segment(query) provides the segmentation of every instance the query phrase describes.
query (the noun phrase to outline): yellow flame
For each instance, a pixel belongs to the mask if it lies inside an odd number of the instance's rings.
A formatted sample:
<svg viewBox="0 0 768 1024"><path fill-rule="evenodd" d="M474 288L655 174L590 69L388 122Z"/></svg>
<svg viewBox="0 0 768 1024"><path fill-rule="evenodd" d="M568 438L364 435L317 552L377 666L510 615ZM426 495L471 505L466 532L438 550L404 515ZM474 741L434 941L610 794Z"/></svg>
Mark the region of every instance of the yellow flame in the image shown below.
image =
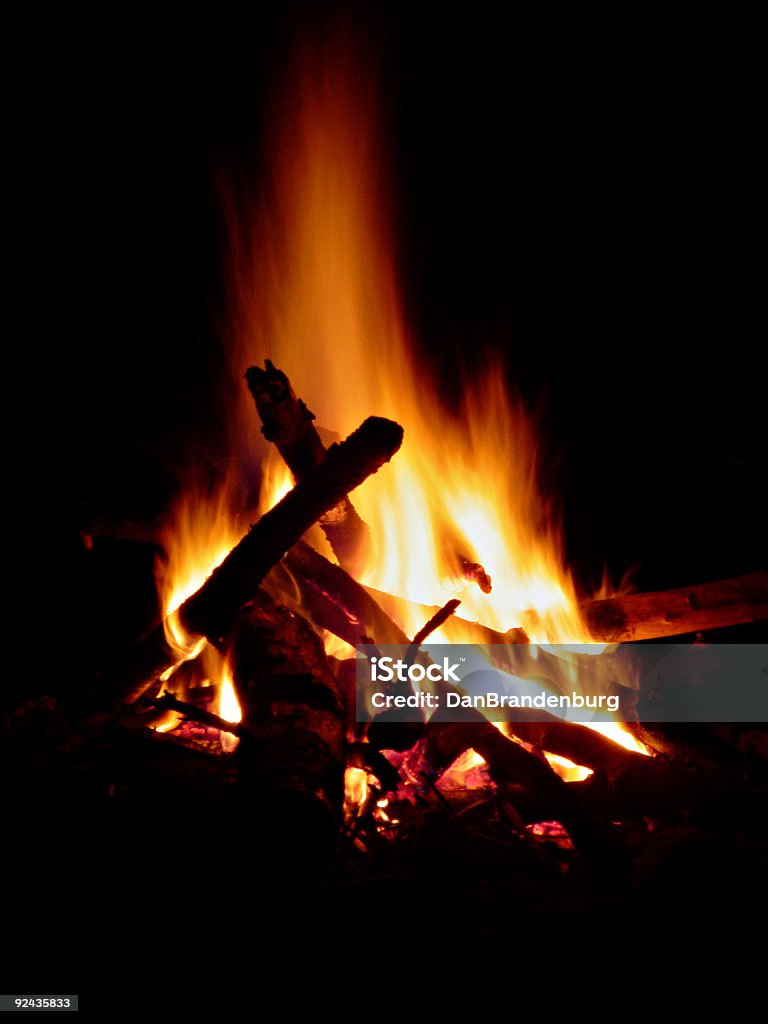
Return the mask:
<svg viewBox="0 0 768 1024"><path fill-rule="evenodd" d="M166 639L181 661L196 658L205 646L204 638L189 635L175 614L186 599L198 590L239 539L242 533L233 505L231 487L225 487L213 494L201 486L192 484L183 494L174 511L170 522L160 537L167 555L167 561L158 567L158 585L165 618L165 631ZM173 669L164 675L164 681L172 675Z"/></svg>
<svg viewBox="0 0 768 1024"><path fill-rule="evenodd" d="M518 624L526 609L538 611L542 641L589 640L577 605L573 583L563 561L559 531L537 489L538 452L526 414L509 400L501 366L486 366L467 376L463 402L449 407L441 398L434 372L415 352L402 317L393 257L390 204L382 179L383 159L376 122L376 93L368 68L343 38L329 60L326 51L304 54L275 124L272 177L261 189L268 198L254 218L254 234L242 222L242 203L231 202L234 292L243 299L236 316L233 376L240 380L246 365L270 358L289 375L295 390L317 415L317 422L345 436L371 413L391 417L405 426L405 445L392 463L355 493L354 501L371 529L375 547L363 582L414 601L436 605L461 590L463 616L503 630ZM461 558L482 563L494 577L490 597L460 579ZM424 624L404 606L401 623L410 634Z"/></svg>
<svg viewBox="0 0 768 1024"><path fill-rule="evenodd" d="M237 697L229 666L225 664L220 678L218 702L218 716L229 723L239 723L242 719L242 712ZM224 752L231 752L239 745L239 738L230 733L222 732L221 737L222 748Z"/></svg>
<svg viewBox="0 0 768 1024"><path fill-rule="evenodd" d="M242 719L242 714L229 669L227 667L222 676L219 692L219 701L218 714L220 718L230 723L239 723Z"/></svg>
<svg viewBox="0 0 768 1024"><path fill-rule="evenodd" d="M525 621L532 638L543 643L585 643L591 639L577 602L573 580L565 564L560 527L538 489L539 452L531 421L506 391L504 367L487 362L466 370L462 400L450 405L441 396L435 373L412 345L402 312L393 257L392 218L376 121L376 94L368 67L343 40L331 51L305 52L282 95L284 104L273 121L271 176L259 183L260 208L249 210L250 198L230 193L226 198L230 225L232 292L238 298L228 345L232 374L231 437L248 456L232 462L238 467L214 493L189 489L165 540L170 560L160 581L166 609L171 612L200 585L246 530L241 496L244 463L263 474L259 511L272 506L291 485L290 473L259 433L257 418L242 378L246 367L270 358L288 374L295 390L316 414L318 424L345 436L370 414L389 416L405 426L405 442L395 459L354 493L354 502L370 527L374 547L362 582L412 601L435 605L460 592L462 616L504 631ZM462 579L462 559L481 563L493 578L491 595ZM347 770L347 797L360 807L368 789L364 771ZM182 658L193 656L199 639L188 637L171 621L168 634ZM397 617L410 636L424 623L417 609L403 601ZM617 725L625 746L628 734Z"/></svg>
<svg viewBox="0 0 768 1024"><path fill-rule="evenodd" d="M626 749L647 756L652 756L651 750L633 736L621 722L597 722L595 723L586 723L591 728L624 747Z"/></svg>
<svg viewBox="0 0 768 1024"><path fill-rule="evenodd" d="M581 781L592 775L593 771L587 767L579 765L565 757L544 751L544 756L557 774L566 781L571 782Z"/></svg>
<svg viewBox="0 0 768 1024"><path fill-rule="evenodd" d="M344 810L346 820L356 817L362 812L368 797L369 788L367 772L363 769L355 767L347 767L345 774L345 789Z"/></svg>

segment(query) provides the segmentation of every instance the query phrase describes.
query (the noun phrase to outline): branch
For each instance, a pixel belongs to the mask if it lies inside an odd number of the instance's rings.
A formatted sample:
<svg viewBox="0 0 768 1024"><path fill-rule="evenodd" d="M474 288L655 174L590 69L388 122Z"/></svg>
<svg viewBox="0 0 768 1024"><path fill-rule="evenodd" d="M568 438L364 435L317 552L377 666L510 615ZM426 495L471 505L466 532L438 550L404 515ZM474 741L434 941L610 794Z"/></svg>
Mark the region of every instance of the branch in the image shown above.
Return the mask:
<svg viewBox="0 0 768 1024"><path fill-rule="evenodd" d="M233 549L197 592L185 601L174 615L185 633L198 637L204 636L216 645L221 643L239 610L250 600L269 571L324 512L338 504L342 497L374 473L396 453L402 443L403 429L392 421L371 416L344 442L330 448L323 463L307 473L285 497L259 520ZM180 659L166 640L166 628L161 624L144 637L108 683L127 701L136 700Z"/></svg>
<svg viewBox="0 0 768 1024"><path fill-rule="evenodd" d="M246 370L246 380L262 422L262 432L266 439L275 444L295 479L299 480L325 460L326 449L314 425L315 416L295 394L286 375L274 366L270 360L266 360L264 369L254 366ZM339 562L355 574L363 569L369 550L370 538L368 528L356 511L346 494L339 502L320 516L319 522Z"/></svg>

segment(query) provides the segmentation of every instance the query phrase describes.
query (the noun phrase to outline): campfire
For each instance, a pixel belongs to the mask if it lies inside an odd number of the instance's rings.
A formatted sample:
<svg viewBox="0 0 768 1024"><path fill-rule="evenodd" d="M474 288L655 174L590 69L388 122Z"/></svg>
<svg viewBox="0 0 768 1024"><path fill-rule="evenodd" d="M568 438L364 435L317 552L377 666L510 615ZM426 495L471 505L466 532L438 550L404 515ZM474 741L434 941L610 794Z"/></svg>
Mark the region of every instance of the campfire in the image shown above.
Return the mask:
<svg viewBox="0 0 768 1024"><path fill-rule="evenodd" d="M564 561L560 527L538 488L536 437L526 413L506 393L502 366L478 358L458 402L450 406L430 384L431 370L415 352L399 300L381 157L364 70L347 49L330 61L306 53L285 93L271 175L255 210L234 191L226 192L233 308L228 344L234 391L229 435L248 453L211 481L195 466L160 538L165 555L157 569L163 621L116 657L100 682L138 726L168 742L201 747L212 757L234 757L241 775L268 793L300 794L326 811L328 834L342 836L362 853L383 838L395 843L420 800L454 815L479 806L523 842L589 843L615 817L664 813L693 782L666 761L679 753L687 765L694 754L667 729L600 719L579 724L546 714L544 720L491 723L479 712L459 723L419 714L417 721L393 722L387 710L368 722L355 722L354 656L359 645L449 643L508 645L590 645L593 653L618 642L672 636L757 620L768 612L766 574L663 593L581 598ZM260 480L258 500L248 505L255 478ZM606 806L593 818L592 799Z"/></svg>
<svg viewBox="0 0 768 1024"><path fill-rule="evenodd" d="M540 484L541 449L531 417L508 389L503 363L481 352L463 374L459 397L442 394L431 366L411 333L397 284L396 245L372 84L357 55L344 49L332 58L306 51L287 76L271 142L271 166L255 197L238 181L221 185L228 236L229 323L223 332L228 362L228 447L210 459L192 451L178 475L184 483L151 539L157 545L155 621L100 652L84 714L59 734L63 711L53 702L25 702L8 716L7 732L18 741L24 767L27 742L67 743L68 766L101 799L136 806L152 788L253 817L262 851L274 849L274 860L309 853L315 869L361 879L403 875L403 863L435 834L501 874L508 870L562 896L569 879L616 870L627 887L660 832L676 837L692 824L704 844L721 835L725 810L739 793L737 830L746 827L765 782L766 731L757 725L680 725L584 716L584 722L553 713L495 721L473 708L456 720L423 706L403 717L385 710L363 721L356 713L356 673L380 648L395 644L428 661L432 645L481 645L502 652L496 667L508 671L517 647L586 693L601 656L624 643L696 636L768 619L768 576L765 572L652 593L584 592L567 565L561 522ZM87 556L97 557L104 538L86 534ZM580 880L568 899L586 899Z"/></svg>

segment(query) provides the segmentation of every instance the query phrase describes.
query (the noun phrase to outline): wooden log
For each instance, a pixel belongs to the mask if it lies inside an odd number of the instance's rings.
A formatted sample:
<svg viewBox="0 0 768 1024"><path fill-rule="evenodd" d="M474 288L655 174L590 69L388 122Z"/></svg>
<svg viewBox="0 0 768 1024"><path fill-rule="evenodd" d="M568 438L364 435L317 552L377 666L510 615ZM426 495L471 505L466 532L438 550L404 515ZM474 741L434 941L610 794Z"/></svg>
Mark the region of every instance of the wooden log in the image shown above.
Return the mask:
<svg viewBox="0 0 768 1024"><path fill-rule="evenodd" d="M463 749L472 748L486 760L491 775L498 784L519 784L524 795L513 802L529 821L546 813L565 824L576 845L600 843L605 837L595 832L595 821L605 822L645 816L659 820L680 820L689 812L706 813L707 802L715 791L712 781L674 764L624 750L596 733L589 739L586 727L565 723L558 729L554 723L513 723L507 727L522 738L526 732L529 743L536 735L545 742L547 751L565 756L594 768L595 774L585 782L569 784L558 778L557 786L543 767L554 774L546 763L509 739L473 709L466 709L467 720L463 722L436 722L437 713L425 727L430 760L437 766L447 767Z"/></svg>
<svg viewBox="0 0 768 1024"><path fill-rule="evenodd" d="M217 646L221 644L239 610L250 600L269 571L326 510L338 504L342 497L374 473L396 453L402 443L403 429L392 421L371 416L344 442L330 448L323 463L308 472L285 497L259 520L233 549L197 592L185 601L174 615L183 632L194 637L205 637ZM167 642L165 625L160 624L140 641L127 658L121 658L104 681L106 691L114 698L127 702L138 699L179 661L179 653Z"/></svg>
<svg viewBox="0 0 768 1024"><path fill-rule="evenodd" d="M768 572L758 572L745 576L666 591L631 595L587 602L580 606L594 640L609 643L646 640L693 633L768 619Z"/></svg>
<svg viewBox="0 0 768 1024"><path fill-rule="evenodd" d="M442 720L439 708L426 727L426 756L433 769L442 772L465 750L472 748L486 760L492 778L500 787L515 787L514 805L527 821L555 819L565 826L578 849L594 854L602 860L609 852L611 845L604 830L583 811L568 785L551 768L548 764L508 738L474 709L466 709L460 722Z"/></svg>
<svg viewBox="0 0 768 1024"><path fill-rule="evenodd" d="M348 626L340 630L345 634L341 637L354 645L361 643L364 635L372 638L377 643L410 644L409 638L393 619L389 617L367 590L362 586L340 566L335 565L304 542L298 542L285 556L283 563L296 577L310 584L327 600L331 601L343 614ZM327 627L338 635L338 624L341 620L337 620Z"/></svg>
<svg viewBox="0 0 768 1024"><path fill-rule="evenodd" d="M254 807L261 819L262 843L273 845L277 836L280 848L294 846L309 853L330 858L342 816L344 792L346 705L319 636L306 620L277 603L262 590L240 615L228 640L228 653L234 685L242 713L241 742L236 752L240 783L252 790Z"/></svg>
<svg viewBox="0 0 768 1024"><path fill-rule="evenodd" d="M716 732L716 727L709 723L695 722L646 723L637 722L626 725L630 732L661 758L682 766L694 769L703 776L735 784L746 774L746 765L742 752L733 744L724 741Z"/></svg>
<svg viewBox="0 0 768 1024"><path fill-rule="evenodd" d="M644 762L648 759L642 754L628 750L602 734L583 725L564 721L554 716L547 716L542 712L540 721L527 721L523 719L524 711L515 716L515 709L508 709L510 719L514 716L516 720L503 722L502 729L506 734L511 734L541 750L567 758L577 764L590 768L610 782L632 762L637 763Z"/></svg>
<svg viewBox="0 0 768 1024"><path fill-rule="evenodd" d="M254 366L246 370L246 380L262 422L262 432L266 439L274 443L297 481L325 460L326 449L314 425L315 417L302 400L297 398L286 375L274 366L270 360L266 360L264 369ZM352 574L358 574L364 567L370 549L370 535L368 529L346 494L338 503L319 516L319 523L340 563Z"/></svg>
<svg viewBox="0 0 768 1024"><path fill-rule="evenodd" d="M768 619L768 572L759 572L745 576L672 590L585 601L580 604L580 610L590 631L593 643L614 643L664 638L759 621ZM538 621L537 613L531 609L520 616L524 627L501 632L479 623L470 623L456 615L445 626L450 642L466 642L496 644L528 642L527 630L534 632ZM425 617L436 612L438 608L410 602L391 594L368 587L368 591L386 612L395 617L406 602ZM577 637L573 642L584 642L584 637Z"/></svg>

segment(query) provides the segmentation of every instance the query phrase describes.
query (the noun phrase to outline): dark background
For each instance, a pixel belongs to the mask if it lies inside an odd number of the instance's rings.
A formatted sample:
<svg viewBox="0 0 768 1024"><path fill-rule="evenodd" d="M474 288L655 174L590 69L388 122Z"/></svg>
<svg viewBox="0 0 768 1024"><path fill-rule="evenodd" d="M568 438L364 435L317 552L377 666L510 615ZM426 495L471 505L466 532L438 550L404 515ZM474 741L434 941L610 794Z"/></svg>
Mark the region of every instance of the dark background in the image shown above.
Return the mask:
<svg viewBox="0 0 768 1024"><path fill-rule="evenodd" d="M387 121L383 126L395 170L401 277L409 321L448 392L466 383L454 369L484 345L507 353L510 384L540 416L546 448L545 483L563 505L570 561L586 589L598 585L605 563L615 583L628 569L640 590L673 586L755 570L764 562L764 315L758 292L759 190L756 71L748 27L665 18L643 22L551 18L544 23L477 4L460 16L432 6L393 5L356 14L362 35L380 59ZM86 157L74 153L85 185L77 264L82 285L81 522L151 518L175 484L159 453L171 444L215 445L217 408L210 381L223 359L215 322L222 312L221 230L213 177L223 169L246 168L258 186L262 112L296 26L315 31L334 16L329 5L266 5L246 20L204 16L170 25L147 22L115 26L76 74L83 87L77 111Z"/></svg>

